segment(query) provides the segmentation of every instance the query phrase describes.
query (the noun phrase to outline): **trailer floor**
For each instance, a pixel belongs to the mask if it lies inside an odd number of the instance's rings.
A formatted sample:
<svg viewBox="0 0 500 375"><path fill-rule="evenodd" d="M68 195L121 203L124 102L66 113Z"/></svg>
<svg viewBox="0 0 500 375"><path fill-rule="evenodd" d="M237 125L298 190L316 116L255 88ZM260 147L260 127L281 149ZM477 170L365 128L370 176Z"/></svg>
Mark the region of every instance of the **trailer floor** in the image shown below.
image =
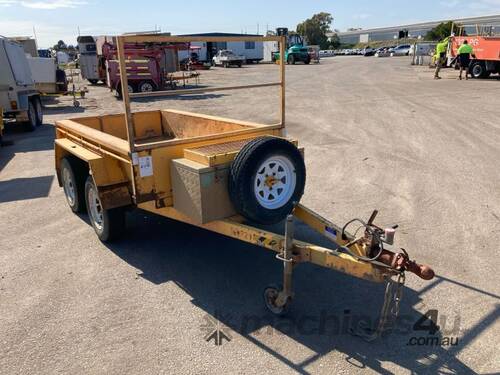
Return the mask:
<svg viewBox="0 0 500 375"><path fill-rule="evenodd" d="M16 144L0 149L0 366L2 373L112 373L176 374L223 373L409 373L492 373L500 370L498 351L500 344L500 285L498 250L500 239L500 128L499 79L458 81L454 71L443 71L444 80L434 81L430 69L410 66L406 58L335 57L322 60L320 65L287 66L288 133L304 145L308 175L304 203L339 224L356 216L367 218L374 207L380 210L379 224L400 224L396 239L416 260L432 265L439 276L429 283L408 274L401 307L401 330L370 344L348 334L346 322L363 317L376 318L382 302L383 287L309 265L298 266L294 278L296 295L289 318L279 319L268 315L263 307L262 290L268 283L280 281L282 266L271 253L205 231L138 211L129 214L128 227L123 240L108 247L98 241L85 217L71 214L54 174L52 125L55 119L120 111L120 105L104 87L92 87L79 109L72 109L69 97L47 105L45 125L30 135L9 127L5 136ZM274 89L261 89L234 95L230 92L194 96L195 100L159 99L151 103L138 102L139 108L170 107L260 121L276 107L270 97ZM276 66L261 64L202 72L202 84L209 84L224 75L227 84L251 82L258 72L271 82L278 77ZM434 335L413 325L429 310L437 310L441 331ZM458 338L458 345L446 345L446 340ZM299 226L300 236L308 234Z"/></svg>

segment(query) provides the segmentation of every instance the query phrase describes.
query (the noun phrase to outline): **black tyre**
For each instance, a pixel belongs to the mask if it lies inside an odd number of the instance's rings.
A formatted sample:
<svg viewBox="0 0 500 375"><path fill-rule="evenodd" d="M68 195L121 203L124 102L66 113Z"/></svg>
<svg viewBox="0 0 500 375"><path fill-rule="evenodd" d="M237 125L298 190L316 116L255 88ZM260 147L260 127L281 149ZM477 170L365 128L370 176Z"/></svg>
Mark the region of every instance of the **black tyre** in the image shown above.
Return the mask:
<svg viewBox="0 0 500 375"><path fill-rule="evenodd" d="M85 196L87 209L90 221L99 239L103 242L108 242L118 238L123 232L125 228L125 209L121 207L112 209L104 209L99 198L97 189L93 180L92 176L89 176L85 184Z"/></svg>
<svg viewBox="0 0 500 375"><path fill-rule="evenodd" d="M29 100L28 105L27 116L28 114L28 119L29 120L24 123L24 127L26 131L33 131L36 129L37 125L37 117L36 108L34 103L33 100Z"/></svg>
<svg viewBox="0 0 500 375"><path fill-rule="evenodd" d="M35 97L34 99L33 97L33 101L36 113L36 120L37 126L39 126L43 124L43 109L42 105L41 100L39 97Z"/></svg>
<svg viewBox="0 0 500 375"><path fill-rule="evenodd" d="M150 81L142 81L138 86L138 92L151 92L155 91L155 85Z"/></svg>
<svg viewBox="0 0 500 375"><path fill-rule="evenodd" d="M303 62L306 64L310 64L310 60L311 62L310 58L308 58Z"/></svg>
<svg viewBox="0 0 500 375"><path fill-rule="evenodd" d="M484 64L480 61L476 61L471 64L469 70L470 73L473 78L484 78L487 76L486 72L486 68Z"/></svg>
<svg viewBox="0 0 500 375"><path fill-rule="evenodd" d="M61 182L68 204L73 212L77 213L86 211L85 192L85 182L88 175L88 170L86 167L84 162L73 158L63 158L61 164Z"/></svg>
<svg viewBox="0 0 500 375"><path fill-rule="evenodd" d="M295 56L293 55L289 55L287 60L288 64L293 64L291 65L295 64Z"/></svg>
<svg viewBox="0 0 500 375"><path fill-rule="evenodd" d="M279 316L284 316L289 312L292 299L288 298L283 306L278 306L276 303L279 294L283 289L281 285L271 284L264 289L263 295L265 307L273 314Z"/></svg>
<svg viewBox="0 0 500 375"><path fill-rule="evenodd" d="M122 89L121 83L120 82L117 86L116 91L118 98L122 99L123 98ZM134 86L129 83L128 84L128 88L129 94L132 93L134 93L136 91L134 87Z"/></svg>
<svg viewBox="0 0 500 375"><path fill-rule="evenodd" d="M88 82L92 85L96 85L98 82L98 80L96 79L88 79Z"/></svg>
<svg viewBox="0 0 500 375"><path fill-rule="evenodd" d="M261 137L253 140L246 144L238 154L231 165L229 175L229 192L230 198L237 212L252 221L264 224L272 224L280 222L292 211L294 203L299 201L303 194L305 185L306 175L304 160L297 147L285 139L274 137Z"/></svg>

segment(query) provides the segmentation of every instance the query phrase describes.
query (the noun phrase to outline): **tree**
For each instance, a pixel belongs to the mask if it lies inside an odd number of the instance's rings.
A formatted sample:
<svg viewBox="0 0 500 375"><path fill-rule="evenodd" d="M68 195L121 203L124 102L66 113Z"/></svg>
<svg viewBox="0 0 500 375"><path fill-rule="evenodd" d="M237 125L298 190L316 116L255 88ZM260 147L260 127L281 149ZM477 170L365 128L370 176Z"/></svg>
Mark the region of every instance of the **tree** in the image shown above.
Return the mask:
<svg viewBox="0 0 500 375"><path fill-rule="evenodd" d="M340 48L341 44L340 39L337 34L337 32L330 37L330 48L335 49L336 49Z"/></svg>
<svg viewBox="0 0 500 375"><path fill-rule="evenodd" d="M60 40L59 40L56 45L54 45L53 49L57 51L64 50L68 49L67 48L67 46L64 41Z"/></svg>
<svg viewBox="0 0 500 375"><path fill-rule="evenodd" d="M333 18L330 13L322 12L312 16L312 17L298 24L296 29L298 34L299 34L306 38L307 42L314 45L319 45L321 49L327 49L329 45L328 40L327 33L331 31L330 28Z"/></svg>
<svg viewBox="0 0 500 375"><path fill-rule="evenodd" d="M425 35L425 39L431 41L438 41L450 36L453 23L452 21L447 21L449 22L445 22L441 23L432 29Z"/></svg>

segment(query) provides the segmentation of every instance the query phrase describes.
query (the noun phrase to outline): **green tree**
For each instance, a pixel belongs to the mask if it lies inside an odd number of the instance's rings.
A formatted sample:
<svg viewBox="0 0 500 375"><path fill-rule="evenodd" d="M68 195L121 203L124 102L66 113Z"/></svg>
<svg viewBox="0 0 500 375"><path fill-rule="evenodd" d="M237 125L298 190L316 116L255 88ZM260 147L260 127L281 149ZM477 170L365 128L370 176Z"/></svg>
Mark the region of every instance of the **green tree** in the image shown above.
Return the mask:
<svg viewBox="0 0 500 375"><path fill-rule="evenodd" d="M340 40L337 34L337 32L330 37L330 45L329 47L333 49L337 49L340 48L341 44Z"/></svg>
<svg viewBox="0 0 500 375"><path fill-rule="evenodd" d="M331 31L330 28L333 18L331 14L326 12L322 12L312 16L312 17L298 24L296 29L297 33L305 37L308 43L314 45L319 45L321 49L326 49L329 45L328 38L326 34Z"/></svg>
<svg viewBox="0 0 500 375"><path fill-rule="evenodd" d="M449 22L445 22L441 23L432 29L425 35L425 39L431 41L438 41L450 36L453 23L452 21L447 21Z"/></svg>
<svg viewBox="0 0 500 375"><path fill-rule="evenodd" d="M53 46L53 49L57 51L66 50L67 48L67 46L65 42L61 40L59 40L56 45Z"/></svg>

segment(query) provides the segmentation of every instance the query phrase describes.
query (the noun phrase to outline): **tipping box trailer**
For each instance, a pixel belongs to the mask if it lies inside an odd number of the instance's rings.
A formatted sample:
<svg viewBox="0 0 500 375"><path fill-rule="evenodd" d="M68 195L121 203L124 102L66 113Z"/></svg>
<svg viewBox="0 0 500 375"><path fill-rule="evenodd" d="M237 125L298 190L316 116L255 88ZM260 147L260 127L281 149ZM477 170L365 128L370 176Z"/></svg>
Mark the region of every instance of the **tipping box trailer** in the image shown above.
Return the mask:
<svg viewBox="0 0 500 375"><path fill-rule="evenodd" d="M280 43L281 59L279 81L240 86L210 87L161 92L166 96L270 87L279 88L279 122L271 124L258 123L170 109L132 112L130 99L154 97L157 93L123 93L124 114L77 118L56 121L55 162L58 179L72 211L88 213L91 224L101 241L110 241L123 233L126 210L138 208L261 247L276 253L276 258L283 263L283 287L270 286L264 289L264 305L274 314L286 313L293 296L292 277L295 266L308 262L374 282L387 282L382 318L386 318L394 303L399 304L399 296L405 280L405 270L428 280L435 276L431 268L412 261L404 249L392 249L396 227L382 228L374 223L376 210L368 220L354 219L343 225L336 225L299 203L304 190L306 173L302 150L296 141L285 136L285 73L284 58L285 38L278 36L264 37L234 37L229 40L275 41ZM220 37L189 37L129 35L117 37L121 81L126 83L124 43L161 42L214 42L225 41ZM335 250L294 239L294 223L298 219L333 242ZM284 235L273 233L260 225L284 222ZM371 340L381 333L384 324L380 324L374 332L364 333L364 337ZM355 235L349 233L354 223L363 228Z"/></svg>

